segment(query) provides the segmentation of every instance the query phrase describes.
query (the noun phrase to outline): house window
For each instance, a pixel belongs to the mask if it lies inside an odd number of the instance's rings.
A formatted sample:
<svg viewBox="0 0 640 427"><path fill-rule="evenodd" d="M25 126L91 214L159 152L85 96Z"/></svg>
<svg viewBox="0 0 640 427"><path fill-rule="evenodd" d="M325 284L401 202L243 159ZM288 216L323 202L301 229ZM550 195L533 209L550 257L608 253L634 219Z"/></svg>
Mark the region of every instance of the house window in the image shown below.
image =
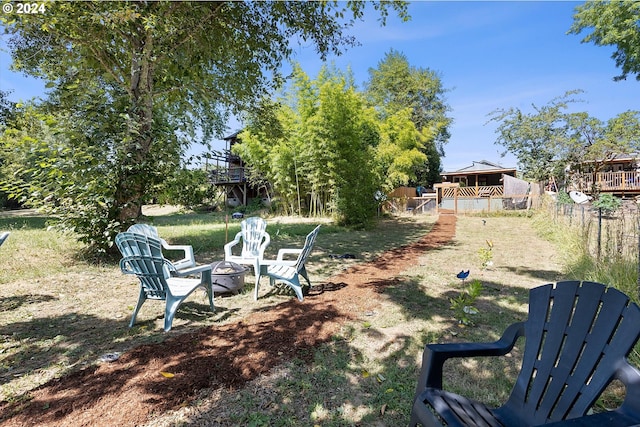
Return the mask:
<svg viewBox="0 0 640 427"><path fill-rule="evenodd" d="M460 183L461 186L466 186L467 184L467 177L463 176L459 177L454 177L453 180L454 183Z"/></svg>

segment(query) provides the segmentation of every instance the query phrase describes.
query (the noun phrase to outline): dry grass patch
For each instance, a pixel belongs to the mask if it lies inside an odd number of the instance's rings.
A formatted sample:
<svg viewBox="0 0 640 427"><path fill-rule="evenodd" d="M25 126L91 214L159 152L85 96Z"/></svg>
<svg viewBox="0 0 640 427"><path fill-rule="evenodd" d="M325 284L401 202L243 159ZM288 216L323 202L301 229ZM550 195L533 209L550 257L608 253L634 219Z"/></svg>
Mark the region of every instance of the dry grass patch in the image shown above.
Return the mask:
<svg viewBox="0 0 640 427"><path fill-rule="evenodd" d="M204 292L197 291L180 307L170 333L162 332L164 306L163 302L147 301L141 309L135 327L129 328L128 323L138 295L137 279L121 274L116 260L99 266L77 257L83 247L71 237L47 229L46 218L29 214L0 218L0 230L11 230L11 235L0 250L0 400L17 401L28 398L28 391L72 370L95 364L104 353L123 352L141 344L158 342L198 327L236 322L249 314L262 311L292 298L291 292L268 288L268 279L264 279L260 298L256 303L252 296L253 275L247 274L245 287L239 295L215 295L216 312L210 313ZM375 231L350 231L332 224L327 219L267 218L272 239L266 257L275 257L280 247L300 247L307 233L318 223L324 224L307 267L313 283L317 283L353 264L369 260L388 248L415 240L425 233L433 220L383 220ZM161 235L171 243L193 245L198 263L210 263L223 258L222 245L239 231L239 221L230 221L227 225L221 215L170 212L160 211L164 215L147 219L158 227ZM347 253L356 254L355 260L333 260L327 255Z"/></svg>
<svg viewBox="0 0 640 427"><path fill-rule="evenodd" d="M528 289L562 277L559 260L555 257L553 245L539 237L531 227L529 218L493 218L482 227L481 217L459 217L455 240L440 248L426 252L420 260L386 285L375 311L361 313L356 320L344 326L332 342L317 349L310 364L297 359L255 380L241 390L213 394L202 398L196 405L157 418L147 426L175 426L179 425L210 426L252 425L394 426L407 424L423 346L429 342L466 341L484 341L497 339L508 324L526 317ZM506 399L518 370L519 353L518 348L505 358L478 358L459 363L446 363L445 387L494 405L500 404ZM449 299L463 288L455 275L462 269L471 269L470 278L479 278L485 287L477 305L480 310L474 327L460 327L449 307ZM495 260L492 268L481 270L476 250L483 246L487 238L494 239Z"/></svg>

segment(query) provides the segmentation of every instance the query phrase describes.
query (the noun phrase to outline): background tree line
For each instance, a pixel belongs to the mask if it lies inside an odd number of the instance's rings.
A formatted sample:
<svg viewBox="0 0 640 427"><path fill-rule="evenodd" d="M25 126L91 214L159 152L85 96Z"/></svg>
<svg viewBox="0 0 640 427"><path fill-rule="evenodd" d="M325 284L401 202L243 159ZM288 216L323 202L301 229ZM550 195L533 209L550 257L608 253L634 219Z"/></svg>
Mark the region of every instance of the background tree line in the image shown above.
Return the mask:
<svg viewBox="0 0 640 427"><path fill-rule="evenodd" d="M551 177L564 178L570 167L591 161L597 171L616 154L640 154L640 113L636 111L621 112L605 122L584 111L576 111L581 90L570 90L542 106L533 105L530 113L514 107L497 110L490 114L490 120L498 122L496 142L518 158L520 169L528 180L543 181ZM573 24L567 33L574 34L587 33L581 42L602 46L615 46L612 58L622 73L612 79L621 81L631 76L640 81L640 2L619 0L609 1L595 0L576 6Z"/></svg>
<svg viewBox="0 0 640 427"><path fill-rule="evenodd" d="M181 159L191 144L197 142L208 144L214 136L221 136L229 114L250 111L262 94L271 92L284 81L280 68L292 55L292 40L299 39L314 48L323 59L330 53L339 54L357 42L348 31L355 21L363 19L365 12L379 14L382 24L390 12L395 12L403 19L409 19L405 1L394 0L378 2L163 2L46 2L46 14L4 14L0 16L5 32L11 35L9 43L14 69L46 80L48 91L44 101L16 106L15 118L3 123L1 188L11 197L33 207L44 209L57 219L59 227L75 232L91 251L101 253L110 250L116 234L130 225L141 213L141 208L184 164Z"/></svg>
<svg viewBox="0 0 640 427"><path fill-rule="evenodd" d="M192 184L198 176L184 174L187 148L194 142L207 143L223 134L228 114L246 114L248 131L242 149L255 171L274 181L287 212L332 213L351 224L366 224L371 215L372 190L400 184L429 184L436 179L450 123L439 77L429 70L413 69L400 53L391 51L374 71L363 93L357 90L349 74L326 70L312 81L299 70L280 98L270 96L286 82L281 67L292 58L291 41L297 38L316 50L323 60L330 53L339 54L357 42L347 30L367 13L379 14L382 21L392 12L408 20L407 3L398 0L375 2L46 2L47 14L0 15L3 28L10 36L9 46L14 69L48 81L45 99L17 106L0 97L0 188L13 199L48 212L63 229L74 231L92 252L103 253L110 249L115 235L137 219L144 203L161 194L169 194L185 182ZM612 122L601 123L585 114L569 115L563 109L570 99L560 98L531 114L513 108L496 112L493 118L501 123L498 142L516 154L528 177L544 176L573 156L596 155L597 147L626 140L628 149L635 149L636 112L623 113ZM571 32L591 31L583 42L616 46L613 58L622 73L615 78L640 77L640 31L638 24L640 2L591 1L577 7Z"/></svg>
<svg viewBox="0 0 640 427"><path fill-rule="evenodd" d="M449 138L448 127L452 120L445 115L449 109L443 96L445 92L439 77L430 70L411 67L403 53L390 51L375 69L370 69L370 78L363 92L357 89L349 72L343 72L325 66L314 81L295 65L291 82L277 99L264 99L260 110L246 118L247 128L240 136L242 142L234 146L235 151L251 169L254 179L256 175L270 183L281 207L286 213L336 216L342 223L353 226L366 226L376 212L377 202L373 195L378 191L387 192L400 185L431 185L439 180L441 148Z"/></svg>

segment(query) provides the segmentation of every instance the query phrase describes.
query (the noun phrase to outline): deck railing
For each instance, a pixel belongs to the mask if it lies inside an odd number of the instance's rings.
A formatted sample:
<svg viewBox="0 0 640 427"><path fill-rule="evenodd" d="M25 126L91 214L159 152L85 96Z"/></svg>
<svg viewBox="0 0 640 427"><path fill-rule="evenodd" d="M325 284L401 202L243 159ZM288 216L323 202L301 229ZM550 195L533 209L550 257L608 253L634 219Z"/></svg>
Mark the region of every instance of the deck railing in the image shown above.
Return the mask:
<svg viewBox="0 0 640 427"><path fill-rule="evenodd" d="M476 186L462 187L446 187L442 189L442 198L455 198L453 197L470 198L495 197L502 197L504 194L504 188L501 186L482 186L474 187Z"/></svg>
<svg viewBox="0 0 640 427"><path fill-rule="evenodd" d="M210 171L210 181L215 184L230 183L237 183L241 182L246 181L246 179L244 167L234 167L230 168L220 168L214 169Z"/></svg>
<svg viewBox="0 0 640 427"><path fill-rule="evenodd" d="M571 188L586 193L592 193L594 189L605 192L622 191L640 191L640 172L630 171L622 171L620 172L611 172L585 173L577 175L573 180L571 184Z"/></svg>

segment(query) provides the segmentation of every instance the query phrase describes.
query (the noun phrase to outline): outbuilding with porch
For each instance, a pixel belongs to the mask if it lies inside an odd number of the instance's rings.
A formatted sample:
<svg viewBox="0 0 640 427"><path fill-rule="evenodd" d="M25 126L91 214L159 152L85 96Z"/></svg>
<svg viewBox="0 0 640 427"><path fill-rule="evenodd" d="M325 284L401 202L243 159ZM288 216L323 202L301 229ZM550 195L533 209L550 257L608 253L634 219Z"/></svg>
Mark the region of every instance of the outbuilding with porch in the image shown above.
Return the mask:
<svg viewBox="0 0 640 427"><path fill-rule="evenodd" d="M443 182L435 185L439 209L451 210L455 212L462 211L495 211L507 209L522 209L530 206L531 192L536 187L527 182L516 177L516 168L507 168L495 163L484 160L474 161L470 166L454 171L441 173Z"/></svg>

